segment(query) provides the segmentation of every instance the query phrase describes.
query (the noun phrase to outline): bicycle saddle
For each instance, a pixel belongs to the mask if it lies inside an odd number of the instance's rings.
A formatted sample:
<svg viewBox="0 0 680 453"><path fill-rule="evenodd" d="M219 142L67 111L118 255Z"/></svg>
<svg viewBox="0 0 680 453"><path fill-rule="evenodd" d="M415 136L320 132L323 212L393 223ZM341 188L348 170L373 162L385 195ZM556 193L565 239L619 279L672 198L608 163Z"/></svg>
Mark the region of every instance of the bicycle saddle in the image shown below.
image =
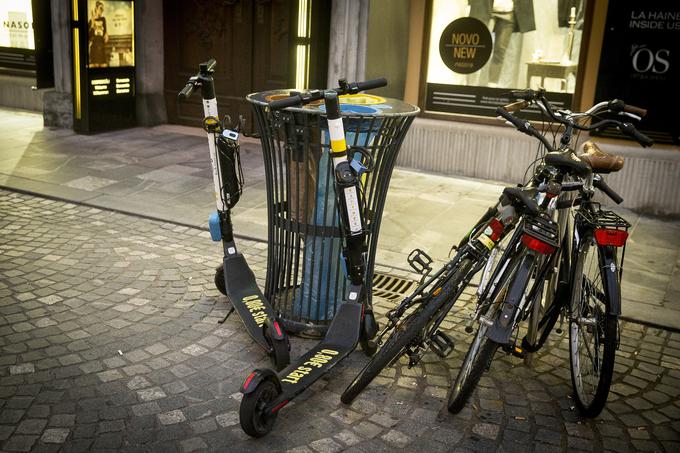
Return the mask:
<svg viewBox="0 0 680 453"><path fill-rule="evenodd" d="M594 143L590 141L588 141L583 144L583 153L578 157L582 160L589 163L594 173L609 173L621 170L624 164L624 160L622 156L613 155L603 151Z"/></svg>
<svg viewBox="0 0 680 453"><path fill-rule="evenodd" d="M564 151L555 151L547 153L544 158L545 163L548 165L568 170L571 173L579 176L584 177L590 174L592 170L590 164L581 159L572 151L568 149Z"/></svg>

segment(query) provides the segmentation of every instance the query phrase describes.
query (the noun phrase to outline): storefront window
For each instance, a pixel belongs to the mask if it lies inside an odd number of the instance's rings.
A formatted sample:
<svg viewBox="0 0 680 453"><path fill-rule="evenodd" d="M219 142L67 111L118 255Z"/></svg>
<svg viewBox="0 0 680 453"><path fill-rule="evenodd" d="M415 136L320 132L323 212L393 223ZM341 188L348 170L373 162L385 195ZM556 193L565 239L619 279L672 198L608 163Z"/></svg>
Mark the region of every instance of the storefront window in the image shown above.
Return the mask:
<svg viewBox="0 0 680 453"><path fill-rule="evenodd" d="M430 40L427 67L426 111L493 116L495 107L506 100L509 89L543 87L551 94L549 98L559 106L569 107L575 90L579 53L584 20L585 0L433 0L431 6Z"/></svg>
<svg viewBox="0 0 680 453"><path fill-rule="evenodd" d="M0 68L7 68L23 70L35 70L35 43L31 0L2 0L0 4Z"/></svg>

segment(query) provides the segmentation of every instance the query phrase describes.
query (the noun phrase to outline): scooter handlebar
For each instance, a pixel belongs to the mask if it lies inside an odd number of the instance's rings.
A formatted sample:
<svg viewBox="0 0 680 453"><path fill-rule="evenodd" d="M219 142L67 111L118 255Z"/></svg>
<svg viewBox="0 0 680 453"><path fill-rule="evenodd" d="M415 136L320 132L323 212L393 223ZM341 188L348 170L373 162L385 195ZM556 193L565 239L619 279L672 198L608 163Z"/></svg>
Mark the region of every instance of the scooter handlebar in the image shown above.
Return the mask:
<svg viewBox="0 0 680 453"><path fill-rule="evenodd" d="M304 105L317 100L323 99L325 91L321 90L313 90L308 92L298 94L284 98L275 100L268 104L272 110L277 110L300 105ZM385 77L361 82L347 83L343 80L340 81L341 86L333 89L338 95L352 94L356 94L362 91L383 87L389 84Z"/></svg>

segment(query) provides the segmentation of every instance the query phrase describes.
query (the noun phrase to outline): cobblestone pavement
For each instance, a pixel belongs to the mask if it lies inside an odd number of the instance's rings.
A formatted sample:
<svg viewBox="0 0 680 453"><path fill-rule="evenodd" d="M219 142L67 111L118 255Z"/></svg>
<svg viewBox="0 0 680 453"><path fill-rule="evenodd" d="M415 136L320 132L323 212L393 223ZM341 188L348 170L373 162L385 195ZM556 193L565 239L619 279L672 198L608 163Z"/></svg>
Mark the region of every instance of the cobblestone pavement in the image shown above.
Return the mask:
<svg viewBox="0 0 680 453"><path fill-rule="evenodd" d="M205 135L200 128L166 125L150 128L141 127L85 136L69 130L43 128L43 116L33 113L0 108L0 136L4 137L0 158L0 187L126 212L202 228L206 228L207 218L214 209L213 186ZM376 259L378 263L405 266L405 258L414 247L423 249L439 262L447 257L450 245L467 233L489 206L495 204L504 184L470 179L445 177L396 168L391 178L381 226ZM653 218L622 210L621 215L632 224L626 255L626 277L623 282L623 318L680 330L680 221ZM267 240L267 213L263 158L260 145L254 139L242 139L241 154L246 187L233 217L235 231L255 239Z"/></svg>
<svg viewBox="0 0 680 453"><path fill-rule="evenodd" d="M309 452L362 451L373 453L398 449L406 451L680 451L680 334L624 322L610 402L601 417L591 421L581 420L572 407L566 338L556 337L529 369L513 358L496 359L467 408L454 417L442 408L448 385L468 346L462 325L469 311L465 306L454 310L445 326L458 341L454 352L445 362L428 353L420 366L409 369L402 363L385 371L349 408L340 404L339 395L367 359L358 351L281 412L273 433L259 441L248 438L238 426L239 385L250 369L270 363L261 350L253 345L236 315L219 325L230 304L213 286L214 265L220 261L219 248L212 244L207 232L86 207L0 190L0 451L75 451L100 450L149 451L282 451ZM242 246L257 275L262 277L267 245L243 241ZM293 338L292 358L298 356L314 342ZM389 308L382 302L376 309L382 314Z"/></svg>

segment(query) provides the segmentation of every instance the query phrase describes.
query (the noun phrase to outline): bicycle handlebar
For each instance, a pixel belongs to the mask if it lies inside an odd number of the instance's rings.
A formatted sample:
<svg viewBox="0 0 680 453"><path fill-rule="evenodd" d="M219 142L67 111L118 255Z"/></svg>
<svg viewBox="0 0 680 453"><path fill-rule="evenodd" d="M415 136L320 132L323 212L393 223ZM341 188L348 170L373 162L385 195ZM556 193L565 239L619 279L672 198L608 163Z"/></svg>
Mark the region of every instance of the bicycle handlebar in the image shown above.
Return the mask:
<svg viewBox="0 0 680 453"><path fill-rule="evenodd" d="M617 193L609 186L608 186L604 180L605 179L599 178L593 178L593 185L604 193L617 204L621 204L623 202L623 198Z"/></svg>
<svg viewBox="0 0 680 453"><path fill-rule="evenodd" d="M647 113L647 110L633 105L627 104L623 101L618 99L611 100L607 104L608 109L616 113L623 112L631 113L640 117L644 117Z"/></svg>
<svg viewBox="0 0 680 453"><path fill-rule="evenodd" d="M496 111L497 115L501 116L513 125L521 132L538 138L550 151L554 149L547 144L547 140L531 126L529 122L516 117L510 113L519 111L534 102L541 103L543 110L547 112L553 120L580 130L589 131L599 129L610 125L618 128L624 133L638 142L641 146L646 147L652 146L654 142L651 138L638 131L633 124L612 119L605 119L588 126L576 124L573 120L560 118L553 112L552 107L541 91L537 92L530 90L512 91L512 95L523 96L527 98L503 107L498 107ZM617 100L612 100L605 104L608 109L614 112L627 112L642 116L646 115L646 110L632 105L626 105L623 101Z"/></svg>
<svg viewBox="0 0 680 453"><path fill-rule="evenodd" d="M620 123L619 129L623 132L636 140L641 146L646 147L653 146L654 142L651 138L640 132L635 128L633 124L629 123Z"/></svg>
<svg viewBox="0 0 680 453"><path fill-rule="evenodd" d="M299 105L304 105L324 98L325 91L334 91L339 95L354 94L371 89L379 88L387 85L388 81L384 78L381 78L360 82L349 83L340 79L340 87L329 90L314 90L290 96L286 98L278 99L269 103L269 107L274 110L277 110L289 107L293 107Z"/></svg>
<svg viewBox="0 0 680 453"><path fill-rule="evenodd" d="M536 138L544 144L549 151L555 151L555 150L551 143L539 132L533 127L529 121L518 118L510 113L502 107L498 107L496 110L496 114L511 123L519 131Z"/></svg>
<svg viewBox="0 0 680 453"><path fill-rule="evenodd" d="M503 109L510 113L517 112L529 106L530 102L526 100L522 100L503 106Z"/></svg>

